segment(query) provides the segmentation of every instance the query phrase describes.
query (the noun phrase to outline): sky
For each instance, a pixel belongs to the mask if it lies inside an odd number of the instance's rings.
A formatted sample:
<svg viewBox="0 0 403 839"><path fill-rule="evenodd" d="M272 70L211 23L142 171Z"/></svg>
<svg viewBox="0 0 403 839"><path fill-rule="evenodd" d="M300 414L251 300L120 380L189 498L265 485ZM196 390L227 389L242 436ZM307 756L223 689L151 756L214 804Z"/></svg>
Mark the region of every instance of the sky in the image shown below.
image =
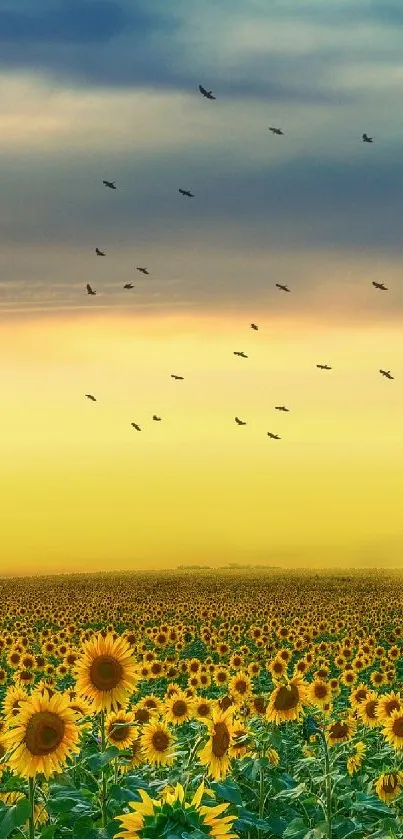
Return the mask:
<svg viewBox="0 0 403 839"><path fill-rule="evenodd" d="M164 568L186 563L219 566L233 562L295 567L402 568L403 412L402 154L403 10L401 3L360 0L203 0L137 0L0 0L0 223L1 536L0 575ZM198 84L214 92L213 102L200 96ZM379 369L391 370L393 381L380 376ZM103 185L103 179L117 182L114 192ZM277 289L276 282L289 285L290 295ZM282 137L271 134L269 125L283 129ZM183 197L177 189L192 190L194 199ZM372 282L383 282L389 291L376 290ZM275 405L289 406L289 413L276 412ZM375 141L362 143L364 131ZM97 295L85 293L88 281ZM148 267L148 277L134 266Z"/></svg>

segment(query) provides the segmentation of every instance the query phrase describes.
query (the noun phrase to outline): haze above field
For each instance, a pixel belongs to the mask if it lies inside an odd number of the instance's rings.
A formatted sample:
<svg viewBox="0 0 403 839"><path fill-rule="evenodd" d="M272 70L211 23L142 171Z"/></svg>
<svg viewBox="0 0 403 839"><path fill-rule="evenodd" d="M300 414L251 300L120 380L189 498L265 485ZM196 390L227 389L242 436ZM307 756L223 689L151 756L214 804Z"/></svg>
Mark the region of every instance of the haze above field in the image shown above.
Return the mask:
<svg viewBox="0 0 403 839"><path fill-rule="evenodd" d="M26 2L0 2L0 141L1 189L0 310L2 574L165 568L186 564L377 568L402 566L403 394L401 187L403 120L401 109L403 10L398 2L274 0L269 6L261 0L152 3L41 0ZM218 98L211 102L199 95L200 82ZM393 371L394 382L380 377L379 368ZM117 183L116 192L104 187L103 178ZM179 194L179 187L194 192L193 200ZM283 294L274 283L286 284L293 293ZM269 126L281 127L284 136L270 134ZM290 413L277 413L275 405L290 406ZM362 143L363 132L374 138L373 144ZM389 291L376 290L372 282L384 283ZM318 362L332 366L332 371L317 370ZM98 292L87 296L87 282ZM134 270L147 265L149 276Z"/></svg>

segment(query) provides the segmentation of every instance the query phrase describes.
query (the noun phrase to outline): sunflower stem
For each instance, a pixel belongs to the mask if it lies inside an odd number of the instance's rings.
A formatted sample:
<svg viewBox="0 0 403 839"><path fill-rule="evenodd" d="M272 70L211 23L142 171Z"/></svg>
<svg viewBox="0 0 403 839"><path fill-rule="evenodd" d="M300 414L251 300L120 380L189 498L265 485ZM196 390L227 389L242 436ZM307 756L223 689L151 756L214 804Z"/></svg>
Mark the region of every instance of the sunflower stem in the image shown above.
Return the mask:
<svg viewBox="0 0 403 839"><path fill-rule="evenodd" d="M103 828L106 828L107 822L107 787L106 766L103 766L101 771L102 775L101 809L102 811L102 824ZM101 733L101 749L102 753L105 752L106 739L105 736L105 713L103 709L100 713Z"/></svg>
<svg viewBox="0 0 403 839"><path fill-rule="evenodd" d="M35 796L35 792L34 781L33 777L29 777L29 802L30 806L29 821L29 839L35 839L35 823L34 818Z"/></svg>
<svg viewBox="0 0 403 839"><path fill-rule="evenodd" d="M328 744L327 746L326 738L322 731L318 731L322 743L325 761L325 777L326 799L326 811L327 833L327 839L332 839L332 823L331 796L332 792L331 787L330 766Z"/></svg>

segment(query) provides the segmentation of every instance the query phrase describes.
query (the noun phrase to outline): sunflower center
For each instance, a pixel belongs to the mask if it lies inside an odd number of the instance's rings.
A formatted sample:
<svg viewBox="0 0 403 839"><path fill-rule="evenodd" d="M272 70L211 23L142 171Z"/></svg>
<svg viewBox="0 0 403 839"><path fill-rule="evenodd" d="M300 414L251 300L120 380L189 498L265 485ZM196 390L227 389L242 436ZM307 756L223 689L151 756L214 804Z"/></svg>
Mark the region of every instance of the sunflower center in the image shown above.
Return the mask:
<svg viewBox="0 0 403 839"><path fill-rule="evenodd" d="M254 701L254 706L256 711L261 714L265 713L267 707L265 701L263 697L256 697Z"/></svg>
<svg viewBox="0 0 403 839"><path fill-rule="evenodd" d="M186 715L187 711L187 707L186 703L182 700L178 700L176 701L175 701L172 707L172 712L175 716L180 717Z"/></svg>
<svg viewBox="0 0 403 839"><path fill-rule="evenodd" d="M242 680L238 680L235 685L235 688L237 692L241 694L245 694L247 690L247 686L246 682Z"/></svg>
<svg viewBox="0 0 403 839"><path fill-rule="evenodd" d="M152 740L152 744L155 750L159 752L165 752L169 745L169 738L167 734L163 731L156 731L153 735Z"/></svg>
<svg viewBox="0 0 403 839"><path fill-rule="evenodd" d="M337 721L332 725L330 729L330 733L331 737L337 739L346 737L348 734L348 724Z"/></svg>
<svg viewBox="0 0 403 839"><path fill-rule="evenodd" d="M197 709L199 716L208 716L210 709L209 705L206 703L200 703Z"/></svg>
<svg viewBox="0 0 403 839"><path fill-rule="evenodd" d="M375 719L376 718L375 711L377 704L377 700L371 700L366 704L365 708L367 716L371 719Z"/></svg>
<svg viewBox="0 0 403 839"><path fill-rule="evenodd" d="M397 785L398 781L396 774L388 774L383 780L382 784L382 788L385 793L393 793Z"/></svg>
<svg viewBox="0 0 403 839"><path fill-rule="evenodd" d="M123 678L123 670L119 661L114 657L106 655L101 655L92 662L90 669L90 678L93 685L100 691L110 691L117 687Z"/></svg>
<svg viewBox="0 0 403 839"><path fill-rule="evenodd" d="M214 733L212 737L212 751L213 755L217 758L222 758L226 753L228 749L230 742L230 737L228 729L224 722L219 722L215 724Z"/></svg>
<svg viewBox="0 0 403 839"><path fill-rule="evenodd" d="M135 717L136 721L142 724L143 723L148 722L150 718L150 714L148 710L145 708L138 708L135 713Z"/></svg>
<svg viewBox="0 0 403 839"><path fill-rule="evenodd" d="M315 686L315 694L316 698L321 699L326 697L327 695L327 688L324 684L319 684Z"/></svg>
<svg viewBox="0 0 403 839"><path fill-rule="evenodd" d="M110 732L110 738L117 742L125 740L130 734L130 725L120 725L115 727L113 725Z"/></svg>
<svg viewBox="0 0 403 839"><path fill-rule="evenodd" d="M291 710L297 706L299 701L299 695L298 688L294 685L281 686L274 700L274 709L278 711Z"/></svg>
<svg viewBox="0 0 403 839"><path fill-rule="evenodd" d="M400 704L398 700L394 699L391 700L385 704L385 710L387 715L389 715L395 710L400 710Z"/></svg>
<svg viewBox="0 0 403 839"><path fill-rule="evenodd" d="M50 711L41 711L33 714L27 725L24 741L27 749L32 755L39 756L50 754L56 750L62 741L65 733L65 724L63 719L57 714Z"/></svg>
<svg viewBox="0 0 403 839"><path fill-rule="evenodd" d="M398 737L403 738L403 717L401 716L399 717L393 721L393 733Z"/></svg>

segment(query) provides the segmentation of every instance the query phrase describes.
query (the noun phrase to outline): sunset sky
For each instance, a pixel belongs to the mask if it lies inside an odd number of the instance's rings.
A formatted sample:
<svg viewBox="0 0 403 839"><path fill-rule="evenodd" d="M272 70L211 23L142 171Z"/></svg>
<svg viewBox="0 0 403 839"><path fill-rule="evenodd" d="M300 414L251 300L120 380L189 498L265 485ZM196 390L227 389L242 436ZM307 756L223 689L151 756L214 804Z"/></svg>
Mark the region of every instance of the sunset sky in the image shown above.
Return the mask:
<svg viewBox="0 0 403 839"><path fill-rule="evenodd" d="M402 3L361 0L164 0L0 0L0 235L1 525L0 574L167 568L181 564L222 565L232 562L297 567L403 567L403 232ZM198 92L198 83L213 91L217 101L208 101ZM180 196L178 187L194 191L193 200ZM285 136L272 136L267 127L280 126ZM104 188L103 179L116 181L117 191ZM379 369L392 370L393 382L381 377ZM373 288L372 281L385 283L387 293ZM290 295L276 288L275 282L289 285ZM375 140L372 145L361 142L364 131ZM149 277L135 271L135 265L148 267ZM317 363L331 364L332 371L318 371ZM276 412L275 405L288 405L290 413ZM85 294L89 281L97 296ZM238 428L235 415L248 423Z"/></svg>

